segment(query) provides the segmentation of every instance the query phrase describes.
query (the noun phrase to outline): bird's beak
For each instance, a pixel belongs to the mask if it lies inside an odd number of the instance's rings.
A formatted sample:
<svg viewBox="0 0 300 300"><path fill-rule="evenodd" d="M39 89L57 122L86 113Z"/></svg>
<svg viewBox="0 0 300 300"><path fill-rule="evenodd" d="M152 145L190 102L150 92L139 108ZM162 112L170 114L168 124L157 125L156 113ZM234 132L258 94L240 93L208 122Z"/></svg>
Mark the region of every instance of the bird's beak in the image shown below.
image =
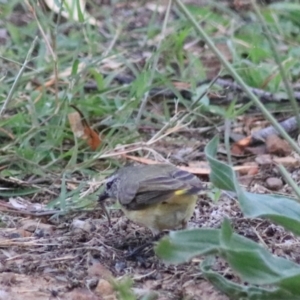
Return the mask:
<svg viewBox="0 0 300 300"><path fill-rule="evenodd" d="M109 198L109 196L107 192L105 190L103 193L99 195L98 202L100 202L100 206L101 206L104 212L107 217L109 225L110 228L112 226L110 216L103 202L105 200Z"/></svg>
<svg viewBox="0 0 300 300"><path fill-rule="evenodd" d="M109 198L110 198L107 192L105 190L103 193L99 195L98 201L101 202Z"/></svg>

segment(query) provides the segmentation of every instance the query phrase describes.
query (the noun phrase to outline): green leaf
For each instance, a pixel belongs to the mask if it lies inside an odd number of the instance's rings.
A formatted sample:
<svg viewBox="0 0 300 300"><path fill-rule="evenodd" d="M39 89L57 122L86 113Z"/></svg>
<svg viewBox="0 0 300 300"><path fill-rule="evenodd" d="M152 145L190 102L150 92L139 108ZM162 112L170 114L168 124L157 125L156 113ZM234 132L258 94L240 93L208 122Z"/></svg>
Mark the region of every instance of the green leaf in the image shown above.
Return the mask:
<svg viewBox="0 0 300 300"><path fill-rule="evenodd" d="M235 173L234 172L231 167L230 167L224 163L219 161L214 158L217 152L217 148L219 143L219 139L216 135L209 143L206 147L205 149L205 153L211 168L210 179L211 182L217 187L224 190L235 191L239 187L235 185L236 181Z"/></svg>
<svg viewBox="0 0 300 300"><path fill-rule="evenodd" d="M244 299L251 300L259 300L257 299L270 300L295 299L295 300L300 299L300 296L293 295L288 289L274 288L267 289L262 287L249 285L247 286L234 283L228 280L219 274L211 270L212 263L210 259L207 259L202 262L201 266L201 270L205 278L208 280L219 290L230 297L230 299L235 299L240 300Z"/></svg>
<svg viewBox="0 0 300 300"><path fill-rule="evenodd" d="M219 230L215 229L194 229L190 230L186 230L174 232L170 232L169 237L162 238L156 247L155 246L155 251L159 257L165 260L170 263L181 263L189 261L193 257L200 254L216 254L219 246Z"/></svg>
<svg viewBox="0 0 300 300"><path fill-rule="evenodd" d="M149 89L149 80L151 76L151 74L150 70L143 70L136 78L131 84L131 87L130 94L135 96L138 99L142 98L142 97L146 91L147 90Z"/></svg>
<svg viewBox="0 0 300 300"><path fill-rule="evenodd" d="M300 235L300 204L290 198L274 195L255 194L244 191L239 185L235 173L232 168L223 162L218 161L215 157L216 156L219 139L216 137L210 141L205 150L206 155L211 168L210 179L215 186L221 189L236 192L239 203L242 211L246 217L257 218L267 218L283 226L287 229L290 230L296 234Z"/></svg>
<svg viewBox="0 0 300 300"><path fill-rule="evenodd" d="M255 218L267 218L283 226L287 229L290 230L296 234L300 235L300 204L294 200L284 197L276 195L271 195L255 194L247 192L244 192L238 196L243 213L248 217Z"/></svg>
<svg viewBox="0 0 300 300"><path fill-rule="evenodd" d="M82 23L85 21L84 18L83 11L82 13L81 7L80 0L76 0L76 5L77 11L78 17L77 15L79 22L83 22Z"/></svg>
<svg viewBox="0 0 300 300"><path fill-rule="evenodd" d="M89 71L93 77L96 82L98 90L100 91L104 90L105 87L103 75L96 70L97 69L91 68L90 67Z"/></svg>
<svg viewBox="0 0 300 300"><path fill-rule="evenodd" d="M221 229L220 236L220 242L222 247L227 247L227 246L229 243L232 236L232 229L230 225L229 221L226 217L223 222L222 231Z"/></svg>
<svg viewBox="0 0 300 300"><path fill-rule="evenodd" d="M285 283L285 286L290 286L290 281L294 280L294 276L300 276L300 268L297 264L283 258L274 256L263 247L249 239L233 233L229 225L228 221L225 221L221 230L213 229L198 229L175 232L171 232L169 236L162 239L155 248L157 255L161 258L170 263L181 263L186 261L197 255L209 255L213 254L222 257L227 260L232 269L236 271L240 276L242 280L252 284L265 285ZM300 290L297 292L300 294Z"/></svg>
<svg viewBox="0 0 300 300"><path fill-rule="evenodd" d="M40 189L38 188L29 188L25 189L13 189L10 191L2 191L0 188L0 196L3 197L9 197L22 196L27 195L34 194L40 191Z"/></svg>
<svg viewBox="0 0 300 300"><path fill-rule="evenodd" d="M280 12L285 11L295 12L296 10L299 14L300 12L300 4L298 3L293 3L281 2L277 2L279 3L274 3L269 5L269 8L276 10Z"/></svg>
<svg viewBox="0 0 300 300"><path fill-rule="evenodd" d="M71 76L75 76L76 75L78 71L79 61L78 59L75 59L72 66Z"/></svg>

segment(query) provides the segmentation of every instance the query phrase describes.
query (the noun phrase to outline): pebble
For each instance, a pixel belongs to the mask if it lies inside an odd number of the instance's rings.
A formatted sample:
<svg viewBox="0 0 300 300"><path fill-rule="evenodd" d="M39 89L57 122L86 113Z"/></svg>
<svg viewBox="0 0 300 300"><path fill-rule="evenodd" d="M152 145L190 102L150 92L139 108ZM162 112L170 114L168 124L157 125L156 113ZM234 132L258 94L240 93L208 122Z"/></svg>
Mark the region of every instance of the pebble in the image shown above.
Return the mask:
<svg viewBox="0 0 300 300"><path fill-rule="evenodd" d="M269 177L268 179L267 177L266 184L267 188L269 188L271 190L280 190L282 188L283 184L282 180L278 178L274 177Z"/></svg>

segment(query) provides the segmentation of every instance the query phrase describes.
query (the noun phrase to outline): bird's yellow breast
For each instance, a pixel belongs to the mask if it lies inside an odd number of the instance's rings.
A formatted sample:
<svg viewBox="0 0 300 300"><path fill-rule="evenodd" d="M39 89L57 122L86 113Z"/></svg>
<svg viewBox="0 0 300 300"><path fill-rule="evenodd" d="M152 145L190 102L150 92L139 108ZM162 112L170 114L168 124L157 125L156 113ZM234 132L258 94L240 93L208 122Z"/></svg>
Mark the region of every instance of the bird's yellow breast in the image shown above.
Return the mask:
<svg viewBox="0 0 300 300"><path fill-rule="evenodd" d="M147 206L147 207L140 210L129 210L123 207L122 209L127 218L131 220L152 230L153 233L156 234L163 230L169 229L175 229L180 227L184 227L189 220L193 214L196 204L197 199L197 195L175 195L163 202L156 204Z"/></svg>

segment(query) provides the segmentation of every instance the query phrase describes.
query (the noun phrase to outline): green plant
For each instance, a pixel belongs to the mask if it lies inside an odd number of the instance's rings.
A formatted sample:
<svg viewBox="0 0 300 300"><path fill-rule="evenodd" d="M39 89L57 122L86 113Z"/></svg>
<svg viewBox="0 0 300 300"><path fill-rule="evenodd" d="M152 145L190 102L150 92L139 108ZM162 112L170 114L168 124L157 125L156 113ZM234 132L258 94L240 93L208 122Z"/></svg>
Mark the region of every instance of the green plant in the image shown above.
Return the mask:
<svg viewBox="0 0 300 300"><path fill-rule="evenodd" d="M169 237L163 238L156 247L157 255L170 263L180 263L185 262L197 255L203 255L208 257L201 265L201 270L206 278L211 281L214 285L233 299L300 299L300 290L298 284L300 277L300 266L286 259L274 256L262 246L246 238L233 233L228 220L224 221L221 229L197 229L170 233ZM267 218L300 235L300 205L295 200L274 195L264 195L245 192L239 185L231 167L215 158L219 139L215 137L207 146L205 152L211 168L210 181L217 187L224 190L235 192L241 209L246 217L253 218ZM213 261L212 256L224 258L229 265L240 277L243 282L248 282L247 286L231 282L212 270Z"/></svg>

